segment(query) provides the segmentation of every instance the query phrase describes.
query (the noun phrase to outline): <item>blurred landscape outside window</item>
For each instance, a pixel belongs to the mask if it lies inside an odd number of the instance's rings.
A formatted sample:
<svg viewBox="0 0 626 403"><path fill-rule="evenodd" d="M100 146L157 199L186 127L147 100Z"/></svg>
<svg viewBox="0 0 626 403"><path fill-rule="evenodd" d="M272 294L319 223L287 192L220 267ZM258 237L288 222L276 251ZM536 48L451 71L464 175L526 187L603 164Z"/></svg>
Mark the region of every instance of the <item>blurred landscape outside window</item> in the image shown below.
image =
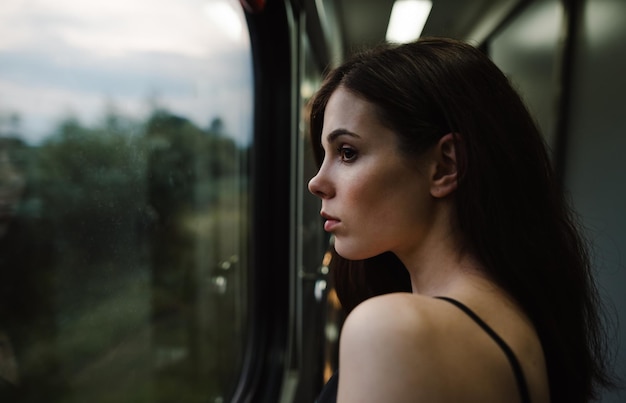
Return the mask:
<svg viewBox="0 0 626 403"><path fill-rule="evenodd" d="M0 4L0 401L57 402L227 402L241 369L247 321L247 281L250 213L249 166L253 144L252 131L253 85L249 36L241 6L237 0L91 0L3 0Z"/></svg>

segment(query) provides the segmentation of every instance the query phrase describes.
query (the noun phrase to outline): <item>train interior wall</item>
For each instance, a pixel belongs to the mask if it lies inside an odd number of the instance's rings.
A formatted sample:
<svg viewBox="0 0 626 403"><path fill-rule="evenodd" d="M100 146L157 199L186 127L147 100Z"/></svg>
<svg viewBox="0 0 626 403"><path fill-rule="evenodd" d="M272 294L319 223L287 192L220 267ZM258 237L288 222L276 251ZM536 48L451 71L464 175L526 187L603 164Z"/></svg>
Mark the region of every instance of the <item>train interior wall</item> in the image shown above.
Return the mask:
<svg viewBox="0 0 626 403"><path fill-rule="evenodd" d="M544 134L554 159L560 158L564 188L580 218L581 223L592 246L592 258L601 294L608 306L608 319L612 325L612 348L615 353L615 367L618 377L626 379L626 263L624 256L626 252L626 167L623 163L626 146L626 80L623 75L626 70L626 2L619 0L588 0L580 2L573 15L569 58L562 57L565 38L564 21L567 16L558 0L534 1L492 38L489 44L489 53L521 92ZM625 402L626 392L617 390L604 393L600 400L605 403ZM564 141L557 141L559 129Z"/></svg>
<svg viewBox="0 0 626 403"><path fill-rule="evenodd" d="M570 118L569 122L570 134L567 150L565 180L574 202L595 245L594 260L599 273L601 292L615 306L618 329L615 343L617 349L616 367L619 375L626 380L626 295L624 291L626 283L626 262L623 257L626 252L626 168L623 162L626 143L626 82L624 75L626 68L626 2L615 0L586 0L577 35L577 50L575 54ZM602 401L606 403L625 402L626 392L606 393Z"/></svg>

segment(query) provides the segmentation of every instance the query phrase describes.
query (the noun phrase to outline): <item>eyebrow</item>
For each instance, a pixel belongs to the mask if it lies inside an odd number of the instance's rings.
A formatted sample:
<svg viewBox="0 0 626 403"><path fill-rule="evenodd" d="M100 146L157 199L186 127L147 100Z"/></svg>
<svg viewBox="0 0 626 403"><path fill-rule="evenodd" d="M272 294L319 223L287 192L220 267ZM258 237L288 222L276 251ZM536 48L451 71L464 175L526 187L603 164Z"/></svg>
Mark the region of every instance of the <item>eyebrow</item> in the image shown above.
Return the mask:
<svg viewBox="0 0 626 403"><path fill-rule="evenodd" d="M339 137L343 135L347 135L355 138L359 138L361 137L357 134L346 129L340 128L334 130L327 135L327 143L331 143Z"/></svg>

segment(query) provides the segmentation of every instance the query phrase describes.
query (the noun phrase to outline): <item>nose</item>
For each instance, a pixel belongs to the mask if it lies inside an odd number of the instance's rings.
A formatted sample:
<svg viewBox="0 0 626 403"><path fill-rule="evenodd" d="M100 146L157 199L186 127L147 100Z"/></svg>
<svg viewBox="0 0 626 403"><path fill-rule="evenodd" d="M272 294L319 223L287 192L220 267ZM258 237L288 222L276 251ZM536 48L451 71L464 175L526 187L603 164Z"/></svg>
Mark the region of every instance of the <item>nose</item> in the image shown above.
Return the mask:
<svg viewBox="0 0 626 403"><path fill-rule="evenodd" d="M316 175L309 181L308 186L309 191L316 196L322 199L327 199L333 197L334 191L332 185L326 176L321 169Z"/></svg>

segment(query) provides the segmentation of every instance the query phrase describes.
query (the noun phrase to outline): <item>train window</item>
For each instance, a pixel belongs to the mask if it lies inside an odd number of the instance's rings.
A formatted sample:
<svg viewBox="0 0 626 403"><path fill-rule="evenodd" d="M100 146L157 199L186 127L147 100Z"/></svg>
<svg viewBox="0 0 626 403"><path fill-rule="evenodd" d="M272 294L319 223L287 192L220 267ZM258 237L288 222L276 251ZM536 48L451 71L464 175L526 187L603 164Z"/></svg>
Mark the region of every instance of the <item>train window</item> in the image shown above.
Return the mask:
<svg viewBox="0 0 626 403"><path fill-rule="evenodd" d="M4 0L0 5L0 401L95 402L228 402L242 367L247 321L247 280L250 210L249 163L252 151L253 97L252 58L245 16L238 0L104 0L96 1L64 0Z"/></svg>
<svg viewBox="0 0 626 403"><path fill-rule="evenodd" d="M559 66L558 64L560 53L563 12L560 0L548 0L537 2L531 2L514 20L495 35L489 43L490 54L494 61L507 75L520 92L536 120L549 145L554 146L558 110Z"/></svg>
<svg viewBox="0 0 626 403"><path fill-rule="evenodd" d="M333 368L324 355L328 341L323 337L325 328L337 325L325 314L330 280L328 270L322 259L328 246L328 236L324 233L320 224L320 201L307 190L308 181L315 175L317 170L310 141L309 124L310 103L314 92L320 87L322 74L318 65L308 36L303 35L300 43L302 48L300 98L300 126L298 142L299 162L298 203L302 210L299 219L301 237L299 260L300 292L299 313L302 317L299 358L301 362L299 385L294 401L312 401L322 388L326 369L330 372Z"/></svg>

